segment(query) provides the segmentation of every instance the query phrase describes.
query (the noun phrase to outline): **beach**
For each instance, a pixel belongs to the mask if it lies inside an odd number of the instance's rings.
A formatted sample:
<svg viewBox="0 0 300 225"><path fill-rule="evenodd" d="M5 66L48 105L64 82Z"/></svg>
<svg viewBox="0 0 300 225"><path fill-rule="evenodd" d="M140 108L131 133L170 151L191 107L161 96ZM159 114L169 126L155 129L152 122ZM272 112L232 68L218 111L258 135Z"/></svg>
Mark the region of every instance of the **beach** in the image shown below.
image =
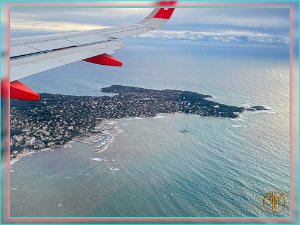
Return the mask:
<svg viewBox="0 0 300 225"><path fill-rule="evenodd" d="M73 138L72 140L60 146L50 147L52 148L46 148L39 150L31 150L23 151L16 155L16 157L10 160L10 165L12 166L22 158L25 157L29 157L33 154L46 151L54 151L62 148L66 149L67 148L72 148L72 143L77 142L83 143L94 147L95 151L99 153L105 151L112 142L117 134L122 132L118 126L116 124L116 120L104 120L100 123L96 125L92 132L89 132L78 137Z"/></svg>

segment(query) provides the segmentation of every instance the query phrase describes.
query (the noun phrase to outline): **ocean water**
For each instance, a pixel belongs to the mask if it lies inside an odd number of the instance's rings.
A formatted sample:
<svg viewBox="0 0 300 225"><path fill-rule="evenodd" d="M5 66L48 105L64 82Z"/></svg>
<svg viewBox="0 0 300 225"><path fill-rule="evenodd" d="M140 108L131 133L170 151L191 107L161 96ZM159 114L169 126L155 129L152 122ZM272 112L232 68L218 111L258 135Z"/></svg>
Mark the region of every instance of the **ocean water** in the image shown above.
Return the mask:
<svg viewBox="0 0 300 225"><path fill-rule="evenodd" d="M244 216L248 217L275 216L288 216L288 210L275 215L261 210L260 198L268 191L275 190L285 193L289 199L289 61L287 46L243 46L208 44L191 41L147 40L129 39L127 48L120 50L114 55L125 63L123 68L104 67L83 62L78 62L26 78L22 81L38 92L42 92L81 95L101 95L100 88L114 84L119 84L158 89L184 89L214 96L217 102L241 106L246 105L263 105L269 107L269 112L245 112L237 119L204 118L194 115L166 114L153 118L123 119L116 121L121 132L117 135L109 147L103 153L95 153L91 146L76 142L72 144L72 148L60 148L53 151L46 151L26 156L11 166L11 216L200 216ZM180 133L184 129L190 133Z"/></svg>

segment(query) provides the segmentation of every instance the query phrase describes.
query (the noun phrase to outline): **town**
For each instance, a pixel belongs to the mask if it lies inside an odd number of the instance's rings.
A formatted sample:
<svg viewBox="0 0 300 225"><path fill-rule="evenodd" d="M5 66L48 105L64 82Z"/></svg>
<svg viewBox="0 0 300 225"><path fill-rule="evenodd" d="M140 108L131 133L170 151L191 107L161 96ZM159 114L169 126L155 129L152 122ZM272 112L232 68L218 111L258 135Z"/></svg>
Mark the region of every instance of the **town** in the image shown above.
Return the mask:
<svg viewBox="0 0 300 225"><path fill-rule="evenodd" d="M102 121L106 119L117 119L127 117L153 117L160 113L180 113L197 114L203 117L212 117L237 118L239 114L246 110L252 111L263 110L267 110L262 106L254 106L247 108L227 105L208 100L213 96L200 94L194 92L177 90L156 90L117 85L112 86L100 89L102 92L114 94L111 96L73 96L54 94L40 94L41 101L26 101L12 100L10 110L10 158L14 159L20 154L32 151L38 151L47 148L64 145L75 138L90 132L102 132L94 129Z"/></svg>

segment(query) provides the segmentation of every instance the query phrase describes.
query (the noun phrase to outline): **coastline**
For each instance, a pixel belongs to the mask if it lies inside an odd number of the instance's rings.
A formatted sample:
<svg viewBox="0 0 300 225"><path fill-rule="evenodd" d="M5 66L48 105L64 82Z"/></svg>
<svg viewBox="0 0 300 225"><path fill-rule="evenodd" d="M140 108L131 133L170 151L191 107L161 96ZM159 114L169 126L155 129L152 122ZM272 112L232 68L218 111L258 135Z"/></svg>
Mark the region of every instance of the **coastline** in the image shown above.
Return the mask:
<svg viewBox="0 0 300 225"><path fill-rule="evenodd" d="M28 156L36 153L39 151L31 151L24 153L20 153L17 157L10 160L10 166L12 166L21 159L25 157L26 156ZM44 148L43 150L45 151Z"/></svg>
<svg viewBox="0 0 300 225"><path fill-rule="evenodd" d="M10 160L10 166L12 166L16 163L23 158L40 152L49 151L54 151L59 148L70 148L72 147L71 143L78 142L85 144L92 145L95 149L95 153L100 153L104 152L115 139L116 134L124 132L116 124L119 119L108 119L102 121L95 126L94 131L95 133L88 132L80 136L72 138L71 140L64 144L52 147L48 147L40 150L35 150L23 152L19 153L16 157ZM159 119L164 118L167 113L160 113L155 116L150 118ZM105 140L105 144L103 146L95 145L103 139L103 135L109 137ZM121 118L127 120L135 120L133 119L140 120L148 117L130 117L126 118ZM112 131L116 133L112 133L109 132Z"/></svg>
<svg viewBox="0 0 300 225"><path fill-rule="evenodd" d="M55 151L55 149L60 148L69 148L73 146L69 143L73 143L74 141L72 140L68 142L63 145L59 146L45 148L40 150L35 150L24 152L24 153L22 152L17 155L17 157L10 160L10 166L12 166L17 162L23 158L27 156L29 156L40 152L51 151Z"/></svg>
<svg viewBox="0 0 300 225"><path fill-rule="evenodd" d="M33 150L24 152L20 152L15 158L11 159L10 160L10 166L12 166L17 162L23 158L27 156L29 156L36 153L47 151L55 151L55 149L62 148L68 148L72 147L71 143L78 142L85 144L92 145L101 141L101 140L104 135L107 135L108 139L106 143L102 147L98 148L95 148L99 146L94 146L95 150L95 153L100 153L104 152L115 139L116 134L112 134L108 132L111 131L115 131L118 133L117 134L122 132L124 131L119 128L119 126L112 126L116 124L119 119L105 119L96 125L94 129L94 137L91 132L87 132L87 133L77 137L72 138L71 140L66 143L57 146L44 148L40 150ZM152 118L156 119L165 118L166 113L160 113L155 116L150 118ZM140 120L148 117L130 117L126 118L122 118L122 119L129 120ZM176 112L173 114L181 114L177 112ZM107 125L113 125L111 126L106 127L108 126ZM96 138L99 137L99 139Z"/></svg>
<svg viewBox="0 0 300 225"><path fill-rule="evenodd" d="M71 144L75 142L79 142L84 144L93 145L96 153L100 153L105 151L114 140L115 136L119 133L124 132L116 125L118 120L114 119L107 119L109 120L104 120L95 126L94 130L91 132L89 132L80 136L72 138L71 140L66 143L62 145L56 145L58 146L44 148L40 150L28 150L25 152L21 152L14 158L10 160L10 166L12 166L17 162L22 159L22 158L27 157L36 153L48 151L55 151L56 149L63 148L71 148L72 146ZM104 143L101 149L97 149L95 145L99 144L99 142Z"/></svg>
<svg viewBox="0 0 300 225"><path fill-rule="evenodd" d="M35 150L23 152L19 153L16 157L10 160L10 166L13 166L17 162L23 158L30 155L41 152L48 151L54 151L59 148L70 148L72 147L71 143L78 142L85 144L92 145L95 149L95 153L101 153L107 150L110 144L115 140L115 136L119 133L124 132L116 124L119 119L104 119L96 125L92 131L73 138L69 141L61 145L56 145L58 146L44 148L40 150ZM166 115L173 114L186 114L181 112L176 112L172 113L159 113L152 117L134 117L120 118L127 120L135 120L133 119L140 120L146 118L160 119L165 118ZM238 120L242 120L242 112L235 118L221 118L223 119ZM273 113L275 112L266 111L255 111L255 113L259 113L264 112ZM221 117L202 117L208 119L219 118ZM101 140L106 136L106 138L102 143ZM271 107L267 107L267 110L271 110ZM232 127L237 127L236 125L232 125ZM115 131L117 133L111 133Z"/></svg>

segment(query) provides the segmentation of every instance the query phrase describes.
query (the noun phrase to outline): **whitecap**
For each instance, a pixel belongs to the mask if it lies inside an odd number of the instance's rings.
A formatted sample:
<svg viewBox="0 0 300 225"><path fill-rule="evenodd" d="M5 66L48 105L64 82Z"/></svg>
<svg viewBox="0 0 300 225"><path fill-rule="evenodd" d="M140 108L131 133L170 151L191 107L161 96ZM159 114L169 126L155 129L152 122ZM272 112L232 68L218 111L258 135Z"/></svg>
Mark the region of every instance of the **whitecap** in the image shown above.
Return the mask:
<svg viewBox="0 0 300 225"><path fill-rule="evenodd" d="M10 164L11 166L15 163L19 161L20 159L21 158L16 158L12 160L11 159Z"/></svg>
<svg viewBox="0 0 300 225"><path fill-rule="evenodd" d="M246 104L242 104L242 106L248 108L252 106L251 104L245 103Z"/></svg>
<svg viewBox="0 0 300 225"><path fill-rule="evenodd" d="M265 109L270 110L273 108L269 106L264 106Z"/></svg>
<svg viewBox="0 0 300 225"><path fill-rule="evenodd" d="M259 111L254 111L251 113L258 114L264 113L268 113L270 112L266 110L263 110Z"/></svg>
<svg viewBox="0 0 300 225"><path fill-rule="evenodd" d="M118 128L120 127L117 127L116 129L116 132L117 130L118 134L121 133L125 132L124 131Z"/></svg>
<svg viewBox="0 0 300 225"><path fill-rule="evenodd" d="M101 158L91 158L91 160L96 161L103 161L103 159Z"/></svg>
<svg viewBox="0 0 300 225"><path fill-rule="evenodd" d="M165 116L160 115L158 115L152 118L156 119L165 118Z"/></svg>
<svg viewBox="0 0 300 225"><path fill-rule="evenodd" d="M72 145L70 144L66 144L62 147L65 148L72 148Z"/></svg>

